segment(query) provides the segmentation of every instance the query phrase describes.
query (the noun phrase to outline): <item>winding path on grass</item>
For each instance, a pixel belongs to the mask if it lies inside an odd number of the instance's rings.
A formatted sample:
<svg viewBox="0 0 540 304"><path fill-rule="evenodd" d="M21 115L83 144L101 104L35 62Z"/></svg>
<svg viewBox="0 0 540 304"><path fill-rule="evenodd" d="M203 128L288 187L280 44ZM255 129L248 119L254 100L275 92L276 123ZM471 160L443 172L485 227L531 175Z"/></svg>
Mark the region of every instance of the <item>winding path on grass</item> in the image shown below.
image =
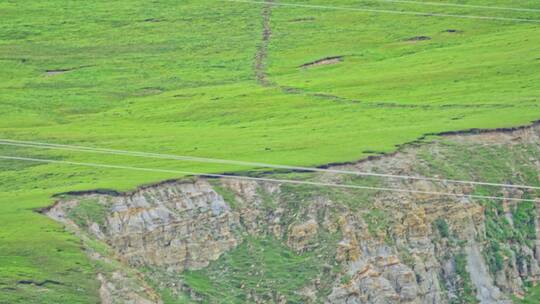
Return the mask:
<svg viewBox="0 0 540 304"><path fill-rule="evenodd" d="M284 94L303 95L311 97L315 99L322 99L335 102L358 103L362 102L364 104L379 108L383 107L390 108L421 108L426 109L456 107L457 108L512 108L517 106L514 104L446 104L436 105L414 104L401 104L394 102L363 102L360 100L347 98L323 92L310 92L300 88L296 87L279 84L269 79L267 67L267 61L269 53L269 47L272 37L272 12L275 5L277 5L274 0L265 0L261 11L262 27L261 42L256 52L253 66L256 80L262 87L276 88L280 89ZM305 64L300 67L317 65L321 61L332 61L336 63L343 60L341 56L329 57Z"/></svg>
<svg viewBox="0 0 540 304"><path fill-rule="evenodd" d="M269 50L268 49L271 41L272 35L271 19L273 7L275 5L274 0L265 0L261 13L262 21L262 36L260 44L255 55L254 69L256 80L262 87L272 87L279 88L284 94L301 94L316 98L317 98L335 101L354 102L360 102L358 101L324 93L311 93L299 88L281 85L269 80L267 69L267 62Z"/></svg>

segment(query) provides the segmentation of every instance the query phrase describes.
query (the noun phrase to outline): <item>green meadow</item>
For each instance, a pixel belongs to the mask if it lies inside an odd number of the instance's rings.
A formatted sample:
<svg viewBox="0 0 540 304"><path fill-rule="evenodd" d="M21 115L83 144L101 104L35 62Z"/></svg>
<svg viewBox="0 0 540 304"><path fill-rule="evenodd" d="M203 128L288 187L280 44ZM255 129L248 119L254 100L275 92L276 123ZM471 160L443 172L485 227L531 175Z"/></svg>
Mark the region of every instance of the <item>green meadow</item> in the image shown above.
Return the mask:
<svg viewBox="0 0 540 304"><path fill-rule="evenodd" d="M389 152L424 135L475 128L499 128L526 125L540 118L540 11L491 10L485 8L437 6L362 0L288 0L291 4L316 5L320 7L274 6L264 26L263 4L215 0L111 1L5 1L0 1L0 138L292 165L310 166L358 160L373 154ZM96 303L98 298L94 266L86 259L79 240L56 223L34 211L53 203L51 195L69 191L102 188L122 190L182 175L0 160L0 303ZM0 155L203 172L243 171L252 168L229 165L172 161L53 150L0 146ZM410 15L323 8L319 6L351 7L398 11L534 20L538 22ZM540 10L540 4L533 1L463 0L460 4L519 7ZM339 63L302 68L302 64L341 55ZM264 86L256 79L256 58L262 58L262 70L271 84ZM270 40L263 42L263 27L271 28Z"/></svg>

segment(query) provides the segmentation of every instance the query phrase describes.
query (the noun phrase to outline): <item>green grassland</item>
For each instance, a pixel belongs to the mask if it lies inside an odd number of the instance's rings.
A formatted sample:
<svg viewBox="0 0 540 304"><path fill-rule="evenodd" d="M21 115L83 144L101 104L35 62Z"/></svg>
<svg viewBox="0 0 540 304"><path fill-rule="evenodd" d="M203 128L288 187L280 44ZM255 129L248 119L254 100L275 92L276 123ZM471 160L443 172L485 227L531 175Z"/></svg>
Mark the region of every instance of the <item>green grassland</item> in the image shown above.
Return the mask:
<svg viewBox="0 0 540 304"><path fill-rule="evenodd" d="M262 44L263 5L213 0L153 1L50 1L0 1L0 137L141 151L297 165L313 165L361 159L374 152L388 152L425 134L474 128L493 128L523 125L540 118L540 23L388 14L300 7L273 7L269 23L272 33L264 63L271 86L262 86L255 80L254 59ZM49 205L53 193L98 188L126 189L180 175L68 166L55 164L40 165L0 160L0 303L92 303L98 300L94 269L80 248L80 242L57 224L32 210ZM238 171L250 168L57 151L3 147L0 154L202 172ZM448 7L347 0L311 1L289 0L295 3L468 15L486 15L498 17L540 19L540 13ZM540 4L529 2L466 0L462 4L514 6L540 9ZM345 56L339 64L304 68L299 65L328 56ZM42 284L16 283L24 280L61 282ZM430 40L408 41L416 36L429 36ZM69 70L46 74L52 70Z"/></svg>

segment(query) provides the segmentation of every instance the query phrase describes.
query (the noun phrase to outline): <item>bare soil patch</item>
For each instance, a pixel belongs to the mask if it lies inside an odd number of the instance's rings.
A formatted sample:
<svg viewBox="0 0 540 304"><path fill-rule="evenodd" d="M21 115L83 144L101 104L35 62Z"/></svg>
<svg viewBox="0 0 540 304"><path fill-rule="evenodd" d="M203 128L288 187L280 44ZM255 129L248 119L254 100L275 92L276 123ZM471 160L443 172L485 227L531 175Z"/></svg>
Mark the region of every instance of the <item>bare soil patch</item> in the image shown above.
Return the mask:
<svg viewBox="0 0 540 304"><path fill-rule="evenodd" d="M145 22L161 22L164 20L157 18L148 18L143 20Z"/></svg>
<svg viewBox="0 0 540 304"><path fill-rule="evenodd" d="M144 96L155 95L160 94L164 92L164 90L163 88L155 87L143 87L145 88L141 88L139 92L135 95L140 96Z"/></svg>
<svg viewBox="0 0 540 304"><path fill-rule="evenodd" d="M31 285L39 286L43 286L47 284L62 285L64 283L53 280L52 280L47 279L43 281L25 280L21 280L17 282L18 284Z"/></svg>
<svg viewBox="0 0 540 304"><path fill-rule="evenodd" d="M45 70L45 75L48 76L52 76L62 74L73 71L85 68L91 67L94 65L84 65L82 66L67 68L49 69Z"/></svg>
<svg viewBox="0 0 540 304"><path fill-rule="evenodd" d="M306 17L302 18L297 18L289 20L289 22L305 22L314 21L317 19L314 17Z"/></svg>
<svg viewBox="0 0 540 304"><path fill-rule="evenodd" d="M74 70L72 69L54 69L50 70L46 70L45 72L46 76L52 76L65 73Z"/></svg>
<svg viewBox="0 0 540 304"><path fill-rule="evenodd" d="M422 41L431 40L432 38L428 36L417 36L413 37L406 39L406 41Z"/></svg>
<svg viewBox="0 0 540 304"><path fill-rule="evenodd" d="M332 57L327 57L311 62L304 64L299 67L303 68L307 68L316 66L325 65L336 64L342 61L343 61L343 56L334 56Z"/></svg>

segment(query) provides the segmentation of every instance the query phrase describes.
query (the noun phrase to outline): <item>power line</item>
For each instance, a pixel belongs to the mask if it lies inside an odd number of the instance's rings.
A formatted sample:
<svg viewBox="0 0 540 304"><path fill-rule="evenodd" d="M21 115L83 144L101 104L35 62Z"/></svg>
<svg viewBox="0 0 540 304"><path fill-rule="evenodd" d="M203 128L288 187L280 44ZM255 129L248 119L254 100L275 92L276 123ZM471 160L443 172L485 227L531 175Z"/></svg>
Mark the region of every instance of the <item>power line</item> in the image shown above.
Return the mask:
<svg viewBox="0 0 540 304"><path fill-rule="evenodd" d="M430 13L410 11L402 11L379 9L374 9L355 7L347 7L331 6L321 5L299 4L292 3L272 2L241 0L220 0L224 1L250 4L267 5L289 7L294 7L318 9L340 10L349 11L369 12L374 13L381 13L405 15L422 16L447 17L452 18L472 19L504 21L525 22L540 23L540 19L530 19L514 18L500 17L486 16L468 15L456 14L434 13Z"/></svg>
<svg viewBox="0 0 540 304"><path fill-rule="evenodd" d="M408 180L419 180L435 182L499 187L540 190L540 187L524 185L520 185L471 181L448 179L436 178L419 176L401 175L385 174L369 172L317 168L264 163L208 158L143 152L100 148L70 145L45 143L41 142L0 139L0 145L6 145L13 146L59 150L105 154L130 156L137 157L186 161L209 163L214 163L256 167L278 169L283 169L297 171L317 172L326 173L355 175Z"/></svg>
<svg viewBox="0 0 540 304"><path fill-rule="evenodd" d="M480 5L462 4L455 3L435 2L416 1L402 0L370 0L368 1L384 2L399 3L410 4L430 6L439 6L452 7L473 8L493 10L506 10L510 11L531 12L540 12L540 9L521 8L511 7L487 6Z"/></svg>
<svg viewBox="0 0 540 304"><path fill-rule="evenodd" d="M0 159L13 160L28 161L46 163L65 164L70 165L92 167L141 171L151 172L168 173L205 177L210 177L243 180L258 181L278 183L301 184L307 185L354 189L381 191L418 194L465 198L486 199L505 201L536 202L536 199L507 198L503 197L452 193L403 189L397 188L377 187L353 185L318 182L295 180L289 180L233 175L204 173L163 169L137 167L118 165L112 165L93 163L56 160L9 156L0 155Z"/></svg>

